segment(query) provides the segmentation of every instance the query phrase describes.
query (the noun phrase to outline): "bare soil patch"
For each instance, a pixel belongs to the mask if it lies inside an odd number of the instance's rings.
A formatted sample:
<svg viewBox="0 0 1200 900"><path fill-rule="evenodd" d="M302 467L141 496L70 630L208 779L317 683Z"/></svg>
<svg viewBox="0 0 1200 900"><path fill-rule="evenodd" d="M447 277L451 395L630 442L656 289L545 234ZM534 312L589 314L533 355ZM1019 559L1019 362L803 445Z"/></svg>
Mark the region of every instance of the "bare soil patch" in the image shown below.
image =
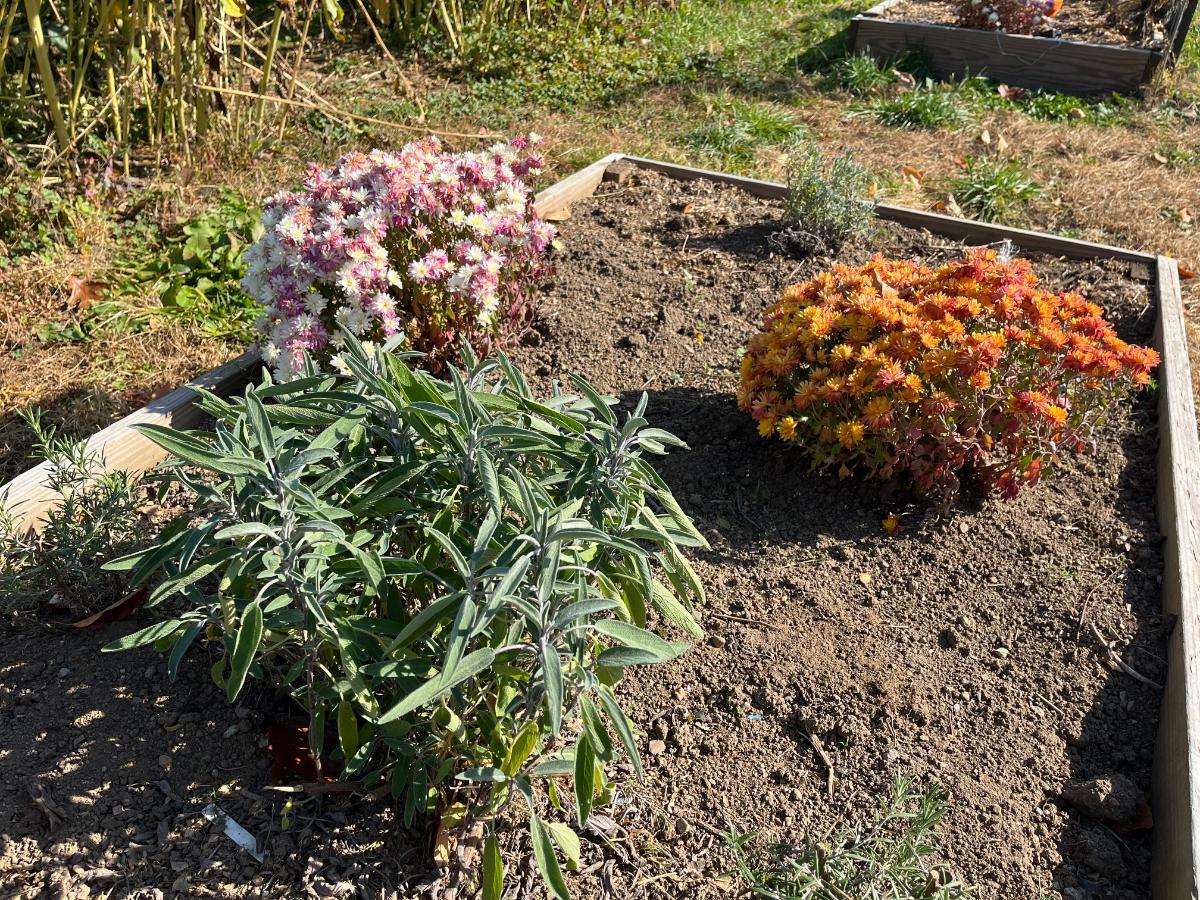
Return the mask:
<svg viewBox="0 0 1200 900"><path fill-rule="evenodd" d="M819 837L845 819L865 820L900 770L943 785L949 796L944 859L984 897L1145 898L1150 858L1145 822L1102 822L1062 797L1068 783L1103 777L1132 782L1136 806L1147 794L1160 692L1106 667L1092 625L1145 677L1162 683L1165 626L1159 615L1160 550L1153 500L1156 421L1152 397L1115 412L1097 450L1009 504L989 501L963 507L944 524L878 486L811 474L801 455L762 439L734 403L737 354L783 286L829 265L832 259L796 259L771 248L779 207L706 182L682 183L647 174L577 205L561 227L567 247L545 292L540 326L516 355L545 389L554 373L577 370L631 403L646 389L652 421L687 438L693 448L667 456L660 469L713 544L695 563L709 591L706 640L673 663L632 675L621 690L642 736L645 779L619 779L615 800L583 844L583 873L572 876L581 897L728 897L721 832L731 828L785 840ZM424 836L403 833L389 802L337 797L306 798L284 816L289 795L272 790L265 726L292 712L261 686L232 708L212 682L202 652L191 655L173 684L154 653L99 654L99 646L148 622L144 615L97 632L72 630L65 622L6 623L0 661L0 896L155 896L154 891L220 896L447 895L422 861ZM1080 289L1105 307L1126 338L1145 341L1153 320L1145 276L1123 264L1076 264L1037 256L1035 266L1050 285ZM839 256L858 263L877 251L935 261L962 248L938 236L883 225L874 239ZM259 864L200 814L213 801L258 838L267 858ZM509 875L522 897L539 894L527 857L509 856ZM880 521L890 512L902 512L904 531L889 538ZM528 842L516 827L504 843L510 852Z"/></svg>
<svg viewBox="0 0 1200 900"><path fill-rule="evenodd" d="M1114 414L1095 455L1070 461L1060 475L1010 503L988 500L939 523L870 485L812 474L801 455L759 437L734 402L737 354L783 286L829 265L829 259L797 260L771 250L778 205L704 182L680 183L646 173L638 185L610 189L576 206L561 232L568 249L545 299L543 327L524 360L543 374L576 369L630 402L646 389L652 421L685 437L693 449L670 455L661 471L714 545L697 567L709 590L708 641L669 665L633 675L623 689L636 721L666 745L643 782L631 782L619 823L665 876L650 886L630 877L618 896L718 896L710 879L726 865L711 829L757 831L784 841L823 835L844 817L865 818L899 769L942 784L951 797L944 844L947 861L985 897L1094 896L1133 898L1146 896L1149 855L1145 832L1116 833L1060 799L1067 782L1115 774L1148 791L1159 692L1103 666L1090 625L1119 640L1122 654L1146 676L1162 682L1164 627L1159 615L1160 552L1153 501L1156 420L1146 397ZM1153 318L1144 283L1124 265L1080 264L1035 256L1035 267L1050 286L1079 289L1101 304L1129 339L1147 340ZM877 251L935 261L961 248L937 236L885 225L870 246L846 248L839 259L860 263ZM888 538L880 521L892 510L904 512L905 532ZM833 764L831 774L810 740L816 737Z"/></svg>

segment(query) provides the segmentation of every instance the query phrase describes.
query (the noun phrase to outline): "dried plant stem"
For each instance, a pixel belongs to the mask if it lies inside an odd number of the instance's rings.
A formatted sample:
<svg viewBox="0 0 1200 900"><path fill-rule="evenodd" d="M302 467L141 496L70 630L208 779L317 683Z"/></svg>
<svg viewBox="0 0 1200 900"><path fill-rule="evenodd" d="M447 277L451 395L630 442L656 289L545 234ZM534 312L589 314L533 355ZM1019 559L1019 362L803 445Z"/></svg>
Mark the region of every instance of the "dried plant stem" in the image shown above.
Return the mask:
<svg viewBox="0 0 1200 900"><path fill-rule="evenodd" d="M41 21L41 0L24 0L30 35L30 39L46 98L46 102L60 149L66 149L70 144L70 138L60 105L56 86Z"/></svg>
<svg viewBox="0 0 1200 900"><path fill-rule="evenodd" d="M308 35L314 15L317 0L310 0L305 16L299 39L296 57L292 68L289 87L286 99L290 101L294 100L296 91L301 85L299 78L306 50ZM283 139L287 123L289 107L285 106L281 118L279 130L279 140ZM305 85L305 90L311 90Z"/></svg>
<svg viewBox="0 0 1200 900"><path fill-rule="evenodd" d="M265 112L265 96L270 86L273 65L278 45L280 30L282 24L283 12L282 6L277 6L272 21L270 37L264 57L263 72L259 87L260 97L256 113L257 120L261 122Z"/></svg>
<svg viewBox="0 0 1200 900"><path fill-rule="evenodd" d="M249 98L305 109L334 114L349 120L412 132L470 139L493 138L501 137L495 132L481 130L475 133L471 133L431 129L424 126L406 124L348 112L334 107L326 102L320 105L299 100L291 100L281 97L273 97L259 93L229 88L206 85L200 85L200 89L205 91Z"/></svg>

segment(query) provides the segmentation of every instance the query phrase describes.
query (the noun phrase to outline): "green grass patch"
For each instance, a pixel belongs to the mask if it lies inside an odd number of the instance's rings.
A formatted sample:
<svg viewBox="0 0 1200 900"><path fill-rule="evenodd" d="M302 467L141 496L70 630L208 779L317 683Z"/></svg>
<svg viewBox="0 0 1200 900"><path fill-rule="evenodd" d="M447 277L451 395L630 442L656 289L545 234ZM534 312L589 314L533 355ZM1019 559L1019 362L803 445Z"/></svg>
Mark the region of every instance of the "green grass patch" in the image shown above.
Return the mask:
<svg viewBox="0 0 1200 900"><path fill-rule="evenodd" d="M926 129L953 128L966 123L967 115L959 100L955 89L927 80L912 88L893 95L879 98L852 108L851 115L869 117L882 124L897 128Z"/></svg>
<svg viewBox="0 0 1200 900"><path fill-rule="evenodd" d="M1185 169L1200 168L1200 149L1170 145L1162 145L1155 149L1155 157L1174 169Z"/></svg>
<svg viewBox="0 0 1200 900"><path fill-rule="evenodd" d="M988 156L969 159L962 175L950 181L950 191L963 209L986 221L1008 222L1020 207L1042 195L1043 189L1030 176L1018 161Z"/></svg>
<svg viewBox="0 0 1200 900"><path fill-rule="evenodd" d="M790 143L805 134L805 128L797 122L791 111L775 103L747 101L725 95L705 97L704 103L712 110L710 116L711 120L687 133L682 143L691 150L729 169L742 172L752 165L756 152L763 148Z"/></svg>

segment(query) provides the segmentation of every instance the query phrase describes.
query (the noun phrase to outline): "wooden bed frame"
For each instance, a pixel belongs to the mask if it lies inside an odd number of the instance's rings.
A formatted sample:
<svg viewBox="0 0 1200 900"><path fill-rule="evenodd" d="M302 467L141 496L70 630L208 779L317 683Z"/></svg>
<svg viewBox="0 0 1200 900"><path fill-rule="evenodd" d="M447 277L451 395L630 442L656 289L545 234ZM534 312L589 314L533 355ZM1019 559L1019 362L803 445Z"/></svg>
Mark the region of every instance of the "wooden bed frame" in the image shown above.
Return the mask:
<svg viewBox="0 0 1200 900"><path fill-rule="evenodd" d="M1082 95L1138 92L1164 63L1172 62L1181 51L1197 5L1197 0L1184 2L1168 25L1170 48L1156 49L1107 45L1037 36L1010 34L929 23L888 19L884 13L901 0L885 0L851 19L849 45L851 53L868 54L882 60L891 60L910 50L923 51L934 76L944 79L978 74L1015 86L1053 90Z"/></svg>
<svg viewBox="0 0 1200 900"><path fill-rule="evenodd" d="M1157 511L1164 544L1163 614L1176 622L1169 637L1168 666L1155 759L1152 804L1154 823L1153 893L1156 900L1185 900L1197 897L1200 854L1200 510L1200 452L1185 330L1185 317L1176 262L1168 257L932 213L881 204L873 207L878 217L960 240L987 243L1008 239L1020 248L1079 259L1112 258L1143 263L1153 284L1157 313L1155 344L1163 356L1159 373L1159 435ZM625 177L641 168L681 179L707 179L735 186L758 197L783 198L787 193L784 185L613 153L572 174L540 193L535 204L542 214L565 213L573 203L591 196L605 178ZM186 429L201 421L195 393L185 386L95 434L87 443L105 470L147 471L167 455L129 426L150 421ZM46 464L31 469L0 489L0 503L22 527L37 528L58 498L48 485ZM192 382L224 396L236 393L262 372L256 352L250 351Z"/></svg>

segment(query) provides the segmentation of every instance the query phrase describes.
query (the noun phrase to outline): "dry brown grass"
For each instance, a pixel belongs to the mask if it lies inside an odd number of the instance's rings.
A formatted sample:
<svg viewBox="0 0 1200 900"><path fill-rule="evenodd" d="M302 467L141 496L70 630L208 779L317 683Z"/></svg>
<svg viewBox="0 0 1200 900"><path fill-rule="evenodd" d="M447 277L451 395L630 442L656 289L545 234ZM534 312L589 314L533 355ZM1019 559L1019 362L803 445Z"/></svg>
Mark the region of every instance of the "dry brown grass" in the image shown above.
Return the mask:
<svg viewBox="0 0 1200 900"><path fill-rule="evenodd" d="M0 350L0 483L7 481L35 461L28 459L32 435L17 411L31 409L45 410L45 421L60 428L64 435L83 438L230 357L234 350L223 342L202 337L191 330L168 326L145 333L124 334L83 344L29 342L18 351Z"/></svg>

